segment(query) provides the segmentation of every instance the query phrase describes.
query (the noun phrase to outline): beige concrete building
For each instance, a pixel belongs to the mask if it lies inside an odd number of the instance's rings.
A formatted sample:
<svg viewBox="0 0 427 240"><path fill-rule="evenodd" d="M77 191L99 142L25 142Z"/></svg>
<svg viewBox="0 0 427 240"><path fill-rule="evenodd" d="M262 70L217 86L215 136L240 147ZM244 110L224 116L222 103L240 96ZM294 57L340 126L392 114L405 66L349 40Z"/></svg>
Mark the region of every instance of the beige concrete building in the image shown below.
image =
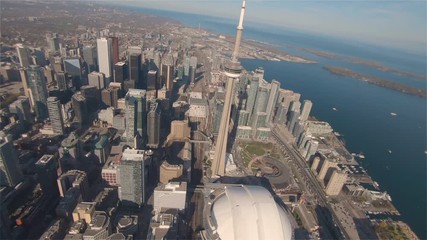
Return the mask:
<svg viewBox="0 0 427 240"><path fill-rule="evenodd" d="M166 184L172 180L178 178L182 176L183 172L183 166L181 165L174 165L170 164L166 161L164 161L160 167L160 182L164 184Z"/></svg>
<svg viewBox="0 0 427 240"><path fill-rule="evenodd" d="M332 168L336 168L337 164L335 161L329 159L325 159L322 164L321 167L320 171L317 177L318 177L318 180L322 182L325 178L327 174L329 169Z"/></svg>
<svg viewBox="0 0 427 240"><path fill-rule="evenodd" d="M92 217L95 211L95 207L96 203L94 202L82 202L78 204L77 205L72 214L73 220L75 222L79 221L80 220L85 220L86 223L90 223L92 221Z"/></svg>
<svg viewBox="0 0 427 240"><path fill-rule="evenodd" d="M326 189L325 191L327 195L335 196L339 194L341 191L347 179L347 173L346 173L343 171L334 170L330 179L326 187Z"/></svg>
<svg viewBox="0 0 427 240"><path fill-rule="evenodd" d="M175 120L171 122L171 132L169 136L168 135L168 140L185 140L189 138L190 136L190 128L187 121L186 121Z"/></svg>
<svg viewBox="0 0 427 240"><path fill-rule="evenodd" d="M311 167L311 171L315 173L316 174L317 174L317 170L319 166L320 161L320 157L315 157L313 160Z"/></svg>

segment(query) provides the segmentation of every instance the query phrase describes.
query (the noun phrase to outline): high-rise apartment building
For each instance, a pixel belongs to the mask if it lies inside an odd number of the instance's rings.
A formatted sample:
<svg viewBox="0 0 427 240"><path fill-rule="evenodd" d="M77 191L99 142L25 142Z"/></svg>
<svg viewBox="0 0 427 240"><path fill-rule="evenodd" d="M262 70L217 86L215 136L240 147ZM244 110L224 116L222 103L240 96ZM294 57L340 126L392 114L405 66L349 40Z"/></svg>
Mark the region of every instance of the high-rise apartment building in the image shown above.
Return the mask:
<svg viewBox="0 0 427 240"><path fill-rule="evenodd" d="M249 83L250 82L248 86L250 88L247 90L248 98L247 96L246 107L246 111L248 111L250 115L249 118L250 121L252 115L254 111L255 101L256 101L259 85L259 78L257 77L252 77L249 79Z"/></svg>
<svg viewBox="0 0 427 240"><path fill-rule="evenodd" d="M312 102L309 100L304 100L302 107L300 118L301 121L307 121L312 107Z"/></svg>
<svg viewBox="0 0 427 240"><path fill-rule="evenodd" d="M270 93L266 109L267 117L266 121L269 123L273 117L276 104L278 96L278 92L280 89L280 82L273 80L271 83Z"/></svg>
<svg viewBox="0 0 427 240"><path fill-rule="evenodd" d="M269 96L269 89L267 86L263 85L262 85L260 86L259 86L255 104L253 114L254 115L259 112L266 112Z"/></svg>
<svg viewBox="0 0 427 240"><path fill-rule="evenodd" d="M44 119L48 117L47 104L47 100L48 94L46 81L43 68L35 65L31 65L27 70L27 78L29 87L31 94L31 99L33 107L36 113L37 119L40 120Z"/></svg>
<svg viewBox="0 0 427 240"><path fill-rule="evenodd" d="M47 100L47 104L50 122L53 129L54 134L61 135L65 134L64 133L64 122L61 110L62 109L61 104L58 98L56 97L49 97Z"/></svg>

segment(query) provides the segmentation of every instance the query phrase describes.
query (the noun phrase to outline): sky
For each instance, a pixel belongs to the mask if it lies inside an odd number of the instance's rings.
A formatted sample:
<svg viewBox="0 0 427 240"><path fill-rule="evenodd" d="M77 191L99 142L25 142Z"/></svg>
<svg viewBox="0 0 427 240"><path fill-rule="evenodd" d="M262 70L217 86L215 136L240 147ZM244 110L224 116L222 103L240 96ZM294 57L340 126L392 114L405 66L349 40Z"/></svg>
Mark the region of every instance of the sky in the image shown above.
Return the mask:
<svg viewBox="0 0 427 240"><path fill-rule="evenodd" d="M390 46L417 51L426 51L427 18L426 14L427 0L381 0L377 1L369 0L248 0L246 4L246 12L245 21L254 22L292 29L350 39L363 42ZM242 0L129 0L121 1L120 5L137 5L142 7L198 14L225 18L238 19L241 4Z"/></svg>

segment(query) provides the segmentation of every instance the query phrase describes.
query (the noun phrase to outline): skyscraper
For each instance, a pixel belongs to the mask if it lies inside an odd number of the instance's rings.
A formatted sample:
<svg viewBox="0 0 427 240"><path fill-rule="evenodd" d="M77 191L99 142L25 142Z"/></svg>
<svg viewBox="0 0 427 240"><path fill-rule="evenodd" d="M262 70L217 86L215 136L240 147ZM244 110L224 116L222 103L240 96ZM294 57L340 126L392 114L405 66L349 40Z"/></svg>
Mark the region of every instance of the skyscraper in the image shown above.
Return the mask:
<svg viewBox="0 0 427 240"><path fill-rule="evenodd" d="M231 61L224 66L225 70L225 74L228 78L226 84L226 95L224 105L218 137L216 145L215 153L211 168L212 172L212 176L221 176L225 175L226 156L228 137L231 105L233 92L234 82L238 80L242 71L242 67L238 61L238 56L243 29L243 22L245 10L245 4L246 0L243 0L239 22L237 27L237 31L234 49Z"/></svg>
<svg viewBox="0 0 427 240"><path fill-rule="evenodd" d="M267 116L267 120L266 118L267 123L269 123L273 117L276 104L278 96L278 92L280 88L280 82L273 80L271 84L270 94L269 97L266 110Z"/></svg>
<svg viewBox="0 0 427 240"><path fill-rule="evenodd" d="M184 74L185 76L189 76L190 61L190 57L185 57L184 64Z"/></svg>
<svg viewBox="0 0 427 240"><path fill-rule="evenodd" d="M299 116L300 118L300 113L295 111L291 111L289 114L288 123L287 121L287 126L289 131L292 132L294 128L296 123L297 123Z"/></svg>
<svg viewBox="0 0 427 240"><path fill-rule="evenodd" d="M72 96L72 104L74 112L75 117L73 118L75 119L74 121L78 122L81 124L83 124L87 122L88 116L86 101L86 98L79 92L78 92Z"/></svg>
<svg viewBox="0 0 427 240"><path fill-rule="evenodd" d="M144 139L145 141L146 129L146 91L137 89L129 89L125 97L126 105L126 140L130 143L134 143L134 148L140 148L143 144Z"/></svg>
<svg viewBox="0 0 427 240"><path fill-rule="evenodd" d="M9 109L11 113L16 113L21 121L25 121L24 120L31 123L33 122L33 118L30 111L31 111L30 103L29 98L24 96L19 96L18 99L9 105Z"/></svg>
<svg viewBox="0 0 427 240"><path fill-rule="evenodd" d="M40 120L44 119L48 117L47 104L47 96L48 98L47 86L44 74L44 70L40 67L35 65L31 65L27 71L27 77L28 83L31 93L31 97L34 109L36 113L37 119Z"/></svg>
<svg viewBox="0 0 427 240"><path fill-rule="evenodd" d="M197 57L193 56L190 58L190 62L189 77L190 83L194 84L196 72L197 66L197 59L198 61Z"/></svg>
<svg viewBox="0 0 427 240"><path fill-rule="evenodd" d="M28 81L27 70L23 68L22 67L19 71L20 76L25 96L27 96L29 99L32 107L33 102L32 99L31 95L30 91L31 92Z"/></svg>
<svg viewBox="0 0 427 240"><path fill-rule="evenodd" d="M254 115L259 112L266 112L267 108L268 101L269 97L269 90L267 86L263 85L262 85L260 86L259 86L255 104L253 114Z"/></svg>
<svg viewBox="0 0 427 240"><path fill-rule="evenodd" d="M103 73L99 72L91 72L88 76L88 84L92 86L94 86L99 90L101 90L105 88L106 86L105 80L105 76Z"/></svg>
<svg viewBox="0 0 427 240"><path fill-rule="evenodd" d="M19 183L22 179L22 173L18 165L18 157L12 143L10 142L6 142L0 139L0 185L5 185L13 187Z"/></svg>
<svg viewBox="0 0 427 240"><path fill-rule="evenodd" d="M157 102L150 102L150 110L147 115L147 134L148 139L147 146L151 148L158 148L160 140L160 130L161 114L160 107L159 107Z"/></svg>
<svg viewBox="0 0 427 240"><path fill-rule="evenodd" d="M224 107L224 100L220 99L216 99L214 113L213 121L212 132L214 135L218 135L221 122L222 122L221 118Z"/></svg>
<svg viewBox="0 0 427 240"><path fill-rule="evenodd" d="M97 39L97 51L99 68L99 72L100 72L104 73L106 81L107 86L111 80L112 74L112 43L111 39L103 38L99 38L101 39Z"/></svg>
<svg viewBox="0 0 427 240"><path fill-rule="evenodd" d="M33 63L34 65L38 65L43 67L46 66L46 60L44 51L40 48L32 48L32 54L34 58L35 56L35 61Z"/></svg>
<svg viewBox="0 0 427 240"><path fill-rule="evenodd" d="M175 72L174 67L174 60L172 55L171 54L167 54L162 60L162 64L161 68L162 68L161 72L162 78L162 84L165 84L168 92L171 92L173 87L173 81Z"/></svg>
<svg viewBox="0 0 427 240"><path fill-rule="evenodd" d="M157 86L157 71L153 70L149 70L147 76L147 90L154 90L162 88L159 86Z"/></svg>
<svg viewBox="0 0 427 240"><path fill-rule="evenodd" d="M65 134L64 133L64 123L63 118L61 112L61 106L60 101L56 98L58 97L49 97L47 100L48 111L49 113L49 117L54 134L61 135Z"/></svg>
<svg viewBox="0 0 427 240"><path fill-rule="evenodd" d="M112 53L113 65L115 65L118 61L119 63L119 50L118 37L108 37L111 39L112 45Z"/></svg>
<svg viewBox="0 0 427 240"><path fill-rule="evenodd" d="M56 72L55 75L54 74L57 84L57 88L58 86L59 90L63 91L68 89L68 74L62 71L58 72Z"/></svg>
<svg viewBox="0 0 427 240"><path fill-rule="evenodd" d="M141 74L141 53L131 53L129 57L129 80L134 82L136 88L141 89L142 89Z"/></svg>
<svg viewBox="0 0 427 240"><path fill-rule="evenodd" d="M86 100L87 109L88 113L92 113L98 110L99 108L100 100L101 102L100 97L101 93L100 92L95 86L85 85L80 88L80 91Z"/></svg>
<svg viewBox="0 0 427 240"><path fill-rule="evenodd" d="M21 68L22 67L29 67L30 65L30 57L28 48L24 46L21 44L16 44L16 49L18 56Z"/></svg>
<svg viewBox="0 0 427 240"><path fill-rule="evenodd" d="M79 58L71 58L67 59L64 59L64 71L67 72L68 75L71 76L72 82L73 88L74 86L77 90L78 89L83 85L82 80L82 67L81 62Z"/></svg>
<svg viewBox="0 0 427 240"><path fill-rule="evenodd" d="M117 108L118 94L119 88L109 87L107 88L102 90L101 95L102 103L106 105L106 106L110 106L116 108Z"/></svg>
<svg viewBox="0 0 427 240"><path fill-rule="evenodd" d="M59 40L58 35L57 33L53 33L51 34L47 34L46 37L47 42L48 46L49 49L53 52L59 51Z"/></svg>
<svg viewBox="0 0 427 240"><path fill-rule="evenodd" d="M59 193L57 185L57 167L58 163L54 155L43 155L35 164L39 181L40 183L41 188L44 194L47 195L54 197L59 196Z"/></svg>
<svg viewBox="0 0 427 240"><path fill-rule="evenodd" d="M123 86L126 79L127 81L128 68L126 63L124 62L117 62L114 66L114 82L119 83L121 84L121 88L123 88Z"/></svg>
<svg viewBox="0 0 427 240"><path fill-rule="evenodd" d="M249 119L250 119L254 110L255 103L257 96L259 85L259 78L257 77L251 77L249 80L249 88L247 91L248 95L246 103L246 111L248 111L250 116L249 115Z"/></svg>
<svg viewBox="0 0 427 240"><path fill-rule="evenodd" d="M142 205L146 200L146 187L148 176L148 171L146 167L149 165L149 160L145 154L143 150L125 149L122 155L119 166L120 180L119 193L119 197L124 204L135 204Z"/></svg>
<svg viewBox="0 0 427 240"><path fill-rule="evenodd" d="M98 63L96 47L94 46L89 45L83 47L83 51L82 52L83 58L87 64L88 66L88 72L97 71L98 71Z"/></svg>
<svg viewBox="0 0 427 240"><path fill-rule="evenodd" d="M290 111L292 111L300 113L300 111L301 103L298 101L292 101L290 105Z"/></svg>
<svg viewBox="0 0 427 240"><path fill-rule="evenodd" d="M312 102L309 100L304 100L302 107L300 118L301 121L307 121L312 107Z"/></svg>

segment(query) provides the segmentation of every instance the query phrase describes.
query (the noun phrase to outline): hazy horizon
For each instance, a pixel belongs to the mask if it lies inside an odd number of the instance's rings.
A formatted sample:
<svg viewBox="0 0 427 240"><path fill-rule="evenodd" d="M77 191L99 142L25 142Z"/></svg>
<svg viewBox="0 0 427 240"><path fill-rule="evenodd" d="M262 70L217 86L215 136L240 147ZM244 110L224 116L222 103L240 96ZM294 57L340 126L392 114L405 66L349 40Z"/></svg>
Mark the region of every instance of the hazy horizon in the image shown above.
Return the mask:
<svg viewBox="0 0 427 240"><path fill-rule="evenodd" d="M259 1L247 1L245 21L246 25L253 23L275 26L281 30L288 29L308 33L314 33L346 40L352 40L356 42L394 48L412 53L426 54L426 26L426 1L349 1L337 2L333 0L323 1ZM175 12L195 14L219 18L231 19L237 21L242 0L218 1L206 1L178 0L174 1L164 0L156 1L138 0L126 1L118 3L107 0L103 2L121 6L133 6ZM227 7L223 7L226 2Z"/></svg>

